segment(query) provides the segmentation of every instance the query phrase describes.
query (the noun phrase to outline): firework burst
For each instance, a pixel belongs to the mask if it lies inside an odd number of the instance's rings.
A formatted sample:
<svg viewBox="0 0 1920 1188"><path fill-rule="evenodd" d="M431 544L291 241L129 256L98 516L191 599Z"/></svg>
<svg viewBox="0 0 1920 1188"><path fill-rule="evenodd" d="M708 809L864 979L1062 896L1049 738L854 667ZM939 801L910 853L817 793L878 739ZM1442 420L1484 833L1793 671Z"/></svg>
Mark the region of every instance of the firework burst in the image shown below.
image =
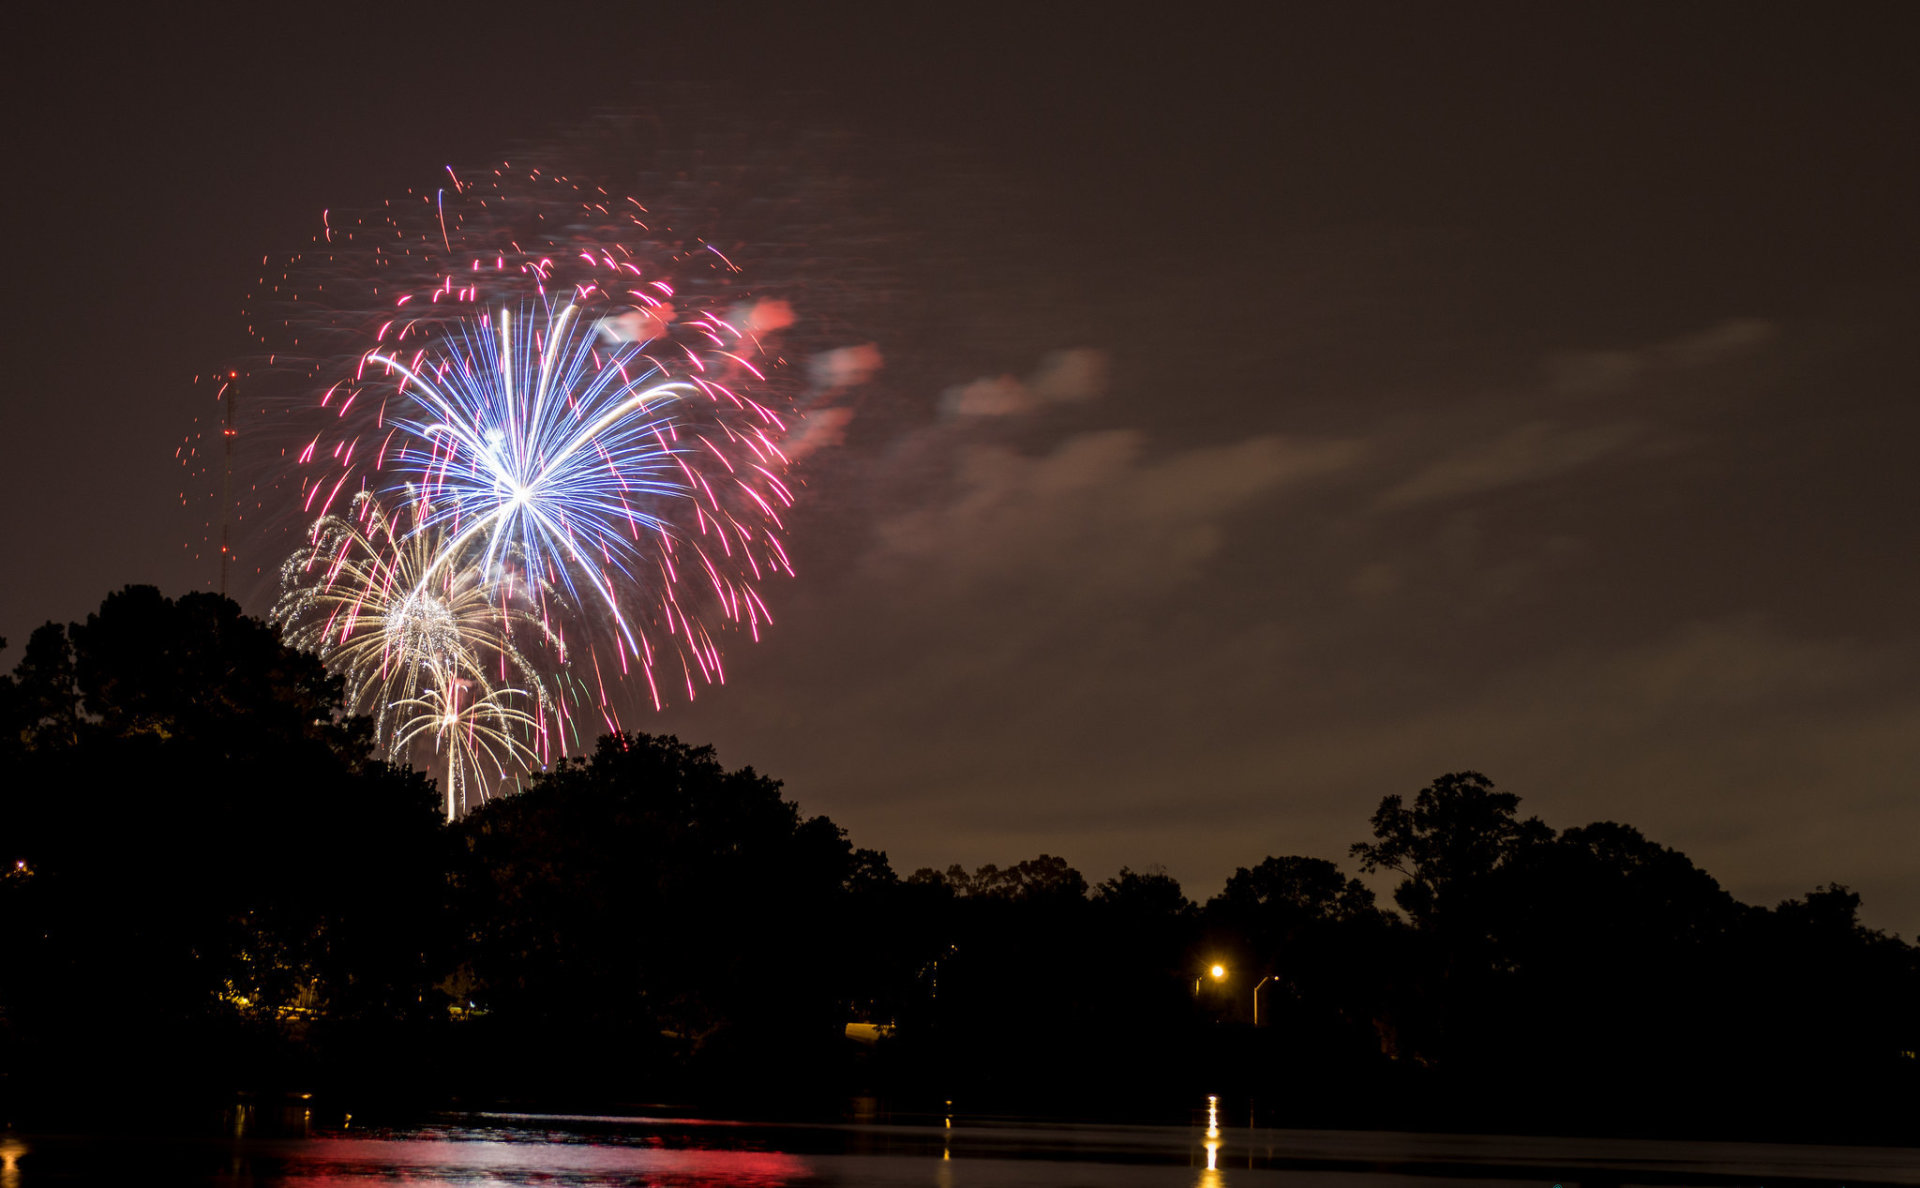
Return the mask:
<svg viewBox="0 0 1920 1188"><path fill-rule="evenodd" d="M392 741L397 752L425 743L431 743L431 766L441 772L446 813L451 821L493 793L510 787L539 760L526 739L539 730L540 722L524 708L528 699L525 690L500 688L460 675L452 669L430 668L416 695L393 705L399 728Z"/></svg>
<svg viewBox="0 0 1920 1188"><path fill-rule="evenodd" d="M611 645L623 674L637 661L657 707L663 696L655 672L664 645L670 645L685 689L725 678L710 622L742 625L755 638L771 617L755 583L771 573L792 571L777 531L793 495L776 471L786 463L774 438L785 426L769 408L737 391L726 373L667 379L666 365L649 353L659 336L634 337L632 322L658 324L658 314L625 307L596 317L572 302L554 307L506 309L457 323L431 347L404 358L377 350L366 359L395 377L402 408L393 415L390 469L430 493L438 510L426 526L446 532L449 552L474 551L483 572L494 572L511 556L577 606L591 607L606 630L587 646ZM752 366L726 350L729 326L708 318L701 330L741 372Z"/></svg>
<svg viewBox="0 0 1920 1188"><path fill-rule="evenodd" d="M278 617L294 643L315 649L346 677L356 709L369 714L396 757L429 745L449 788L449 812L578 744L583 712L618 730L623 680L637 675L652 706L726 680L721 637L730 630L757 639L771 618L761 585L793 570L781 537L792 496L782 444L792 400L784 363L765 338L793 321L787 303L742 304L733 260L704 241L663 251L640 203L530 173L540 200L529 202L502 170L485 186L463 184L454 173L412 221L388 217L393 239L366 233L363 218L343 240L366 234L386 304L318 399L319 426L292 452L301 514L316 518L284 570ZM346 300L336 289L326 302L307 302L308 346L340 338ZM350 255L328 222L328 247ZM304 356L317 373L332 352Z"/></svg>
<svg viewBox="0 0 1920 1188"><path fill-rule="evenodd" d="M532 760L548 757L567 735L565 645L542 612L551 613L558 600L538 583L496 558L493 575L451 551L429 503L418 497L389 514L371 492L355 496L346 514L324 516L314 524L307 545L289 558L282 570L283 593L274 613L290 643L318 653L345 679L349 706L373 719L376 735L394 759L408 758L410 746L423 737L434 739L436 752L455 720L463 724L473 744L444 748L449 755L499 754L502 734L525 733L504 753ZM463 803L473 793L471 773L484 765L471 762L448 772L449 792Z"/></svg>

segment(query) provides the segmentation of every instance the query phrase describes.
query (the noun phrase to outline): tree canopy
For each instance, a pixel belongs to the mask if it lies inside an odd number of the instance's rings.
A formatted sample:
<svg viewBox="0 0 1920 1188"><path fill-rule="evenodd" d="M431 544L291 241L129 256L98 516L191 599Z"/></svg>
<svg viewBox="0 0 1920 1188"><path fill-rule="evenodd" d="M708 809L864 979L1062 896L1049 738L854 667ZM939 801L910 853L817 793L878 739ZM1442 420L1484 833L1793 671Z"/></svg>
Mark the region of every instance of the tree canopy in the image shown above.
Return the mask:
<svg viewBox="0 0 1920 1188"><path fill-rule="evenodd" d="M1281 853L1239 868L1202 904L1157 867L1090 882L1061 855L896 876L883 852L856 848L839 826L784 797L781 783L669 736L616 733L449 825L427 776L387 764L323 666L223 598L128 586L83 622L35 630L0 693L0 1090L83 1091L101 1068L209 1091L272 1084L563 1101L885 1091L903 1098L1126 1112L1176 1107L1197 1092L1243 1094L1292 1124L1657 1129L1666 1118L1700 1129L1910 1137L1920 1095L1920 949L1859 924L1860 896L1832 883L1767 908L1740 903L1685 855L1618 821L1552 829L1484 775L1464 770L1379 802L1352 875L1327 858ZM870 1024L868 1050L845 1039L848 1023Z"/></svg>

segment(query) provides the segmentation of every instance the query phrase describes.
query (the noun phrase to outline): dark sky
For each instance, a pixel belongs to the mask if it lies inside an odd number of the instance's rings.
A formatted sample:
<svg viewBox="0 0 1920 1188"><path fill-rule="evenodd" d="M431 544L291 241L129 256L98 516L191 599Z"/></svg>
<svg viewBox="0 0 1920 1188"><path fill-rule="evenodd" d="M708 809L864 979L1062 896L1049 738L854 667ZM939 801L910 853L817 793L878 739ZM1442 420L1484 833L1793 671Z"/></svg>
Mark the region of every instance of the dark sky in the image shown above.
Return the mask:
<svg viewBox="0 0 1920 1188"><path fill-rule="evenodd" d="M1203 898L1235 867L1287 852L1342 858L1380 797L1463 767L1484 770L1557 827L1621 819L1686 852L1742 897L1768 903L1833 879L1862 890L1871 924L1920 932L1920 641L1914 457L1920 269L1920 91L1899 6L1314 6L1231 20L1215 6L973 8L625 5L259 6L248 15L127 19L109 7L43 6L10 31L4 490L12 518L0 595L0 635L82 615L124 582L206 588L216 571L190 555L205 509L180 509L174 448L208 401L190 381L242 347L239 307L261 256L299 246L319 214L429 185L442 166L563 139L605 110L633 113L810 195L819 214L817 344L875 343L887 364L860 393L845 444L812 459L791 539L801 578L770 591L779 624L764 644L732 649L730 685L636 727L672 730L767 772L902 868L1063 854L1094 879L1159 862ZM262 613L271 589L240 591Z"/></svg>

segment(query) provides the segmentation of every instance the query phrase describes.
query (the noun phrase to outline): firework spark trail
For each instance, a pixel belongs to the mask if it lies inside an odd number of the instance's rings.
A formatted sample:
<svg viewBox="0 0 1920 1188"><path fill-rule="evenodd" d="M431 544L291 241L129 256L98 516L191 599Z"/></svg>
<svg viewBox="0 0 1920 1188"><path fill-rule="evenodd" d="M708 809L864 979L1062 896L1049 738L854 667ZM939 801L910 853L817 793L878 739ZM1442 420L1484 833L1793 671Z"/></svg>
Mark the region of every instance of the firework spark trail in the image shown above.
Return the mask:
<svg viewBox="0 0 1920 1188"><path fill-rule="evenodd" d="M291 644L320 653L345 680L348 705L370 717L391 758L404 759L416 738L434 738L436 751L448 747L448 792L460 808L487 794L488 782L474 784L476 746L489 755L534 763L552 759L555 736L565 739L569 724L564 642L548 628L525 593L548 596L534 581L490 582L478 567L449 564L444 532L434 526L431 504L418 498L397 514L386 513L376 495L361 493L346 513L316 521L307 546L289 557L282 570L283 595L273 614ZM535 645L530 653L515 639L516 628Z"/></svg>
<svg viewBox="0 0 1920 1188"><path fill-rule="evenodd" d="M313 471L289 464L313 437L312 394L348 372L384 322L537 295L536 281L522 266L550 259L561 273L551 291L565 296L566 273L585 271L578 250L599 251L602 297L635 289L679 310L674 337L709 310L745 336L727 348L766 374L752 397L794 424L793 433L771 435L797 460L837 444L850 418L897 417L897 407L861 385L879 364L875 330L903 315L897 252L876 248L913 236L890 204L876 200L854 163L868 154L840 133L760 114L742 121L721 92L701 94L678 84L653 95L644 112L603 112L524 150L529 161L595 162L625 179L609 189L567 174L500 162L438 168L419 186L385 201L316 203L310 241L260 256L238 309L249 345L226 363L240 379L234 480L235 576L248 594L258 596L311 521L298 510ZM218 549L223 410L216 405L186 428L180 451L182 505L204 509L194 538L181 544L197 557ZM608 285L607 255L642 270L634 284ZM659 355L679 370L706 375L665 342ZM368 439L354 455L373 461L379 442ZM726 240L689 233L726 228ZM363 404L361 395L347 417L360 422ZM378 426L377 406L363 421Z"/></svg>
<svg viewBox="0 0 1920 1188"><path fill-rule="evenodd" d="M448 171L454 187L425 194L428 228L391 215L391 240L331 211L324 231L335 254L367 235L385 310L364 313L365 339L326 382L323 347L313 368L322 428L298 438L299 506L320 517L284 570L279 618L295 643L314 648L347 677L356 708L371 714L395 756L430 739L454 809L580 743L573 711L585 708L617 730L621 679L638 668L656 709L666 689L725 683L720 628L758 639L772 619L759 586L773 573L791 574L781 513L794 503L780 444L792 395L766 335L736 329L743 305L713 305L711 280L688 287L670 274L674 267L731 278L741 269L711 244L657 252L641 206L531 171L527 183L571 188L573 201L525 201L502 169L481 187ZM329 314L334 324L308 337L340 339L338 286L325 302L308 302L301 315ZM573 680L571 658L584 647L593 680Z"/></svg>
<svg viewBox="0 0 1920 1188"><path fill-rule="evenodd" d="M429 669L417 695L395 704L395 713L401 723L392 745L402 751L417 742L428 741L445 774L444 801L449 821L455 819L539 762L525 738L538 729L538 721L523 708L528 695L523 690L491 687L437 667Z"/></svg>
<svg viewBox="0 0 1920 1188"><path fill-rule="evenodd" d="M703 453L681 437L680 419L718 402L699 385L668 379L646 359L643 343L607 346L575 304L548 311L507 309L457 325L434 357L373 352L367 358L396 379L412 410L394 415L395 430L411 438L392 465L428 492L438 508L430 526L452 528L442 551L448 565L471 549L488 573L509 553L559 587L578 607L594 606L627 656L653 665L655 648L637 637L647 629L627 608L650 600L622 595L648 586L656 569L670 588L678 583L671 556L677 538L687 537L712 583L712 617L746 625L757 638L760 568L791 572L780 549L755 557L755 544L770 545L780 524L773 504L791 505L791 493L773 473L755 464L747 468L767 485L766 494L740 479L724 489L745 500L739 508L724 508L711 483L697 479L687 460ZM655 624L693 650L705 681L723 680L707 624L695 631L680 608L680 630L667 618ZM745 573L723 574L696 542L706 535L732 558L731 524ZM703 434L693 438L730 471L739 471ZM773 526L754 531L741 522L756 512ZM752 442L730 429L728 440Z"/></svg>

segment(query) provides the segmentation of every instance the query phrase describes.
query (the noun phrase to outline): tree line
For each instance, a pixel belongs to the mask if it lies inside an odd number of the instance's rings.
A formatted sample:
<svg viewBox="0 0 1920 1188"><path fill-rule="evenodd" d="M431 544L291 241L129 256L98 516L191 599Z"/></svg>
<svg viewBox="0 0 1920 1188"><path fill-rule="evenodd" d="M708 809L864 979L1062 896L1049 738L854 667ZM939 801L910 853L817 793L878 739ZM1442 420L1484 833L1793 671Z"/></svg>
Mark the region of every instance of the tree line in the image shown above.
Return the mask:
<svg viewBox="0 0 1920 1188"><path fill-rule="evenodd" d="M1264 1124L1912 1137L1920 1091L1920 948L1858 923L1859 896L1835 883L1769 908L1740 903L1682 854L1614 821L1554 830L1481 774L1459 771L1380 802L1346 869L1321 857L1267 856L1199 902L1164 872L1124 870L1093 886L1061 857L901 874L824 816L807 817L774 780L669 737L618 733L449 825L427 777L383 761L367 722L343 712L340 680L225 598L126 587L83 622L36 630L0 691L0 1089L8 1103L85 1098L113 1084L173 1085L188 1095L280 1088L416 1103L515 1100L562 1106L665 1099L815 1105L870 1091L906 1106L955 1100L970 1108L1159 1118L1209 1092L1243 1104ZM1397 877L1389 908L1355 874Z"/></svg>

